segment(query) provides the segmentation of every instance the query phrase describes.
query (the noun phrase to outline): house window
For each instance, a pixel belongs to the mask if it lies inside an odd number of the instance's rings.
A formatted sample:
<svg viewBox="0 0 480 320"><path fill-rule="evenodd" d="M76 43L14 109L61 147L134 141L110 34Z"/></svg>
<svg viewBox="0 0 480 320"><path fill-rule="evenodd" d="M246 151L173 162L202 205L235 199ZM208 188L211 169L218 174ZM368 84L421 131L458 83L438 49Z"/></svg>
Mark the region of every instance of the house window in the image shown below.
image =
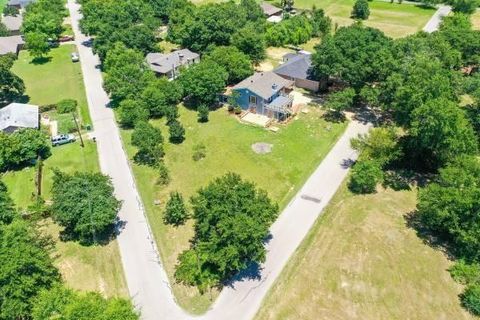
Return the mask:
<svg viewBox="0 0 480 320"><path fill-rule="evenodd" d="M249 99L250 104L256 104L257 102L257 97L255 96L250 96Z"/></svg>

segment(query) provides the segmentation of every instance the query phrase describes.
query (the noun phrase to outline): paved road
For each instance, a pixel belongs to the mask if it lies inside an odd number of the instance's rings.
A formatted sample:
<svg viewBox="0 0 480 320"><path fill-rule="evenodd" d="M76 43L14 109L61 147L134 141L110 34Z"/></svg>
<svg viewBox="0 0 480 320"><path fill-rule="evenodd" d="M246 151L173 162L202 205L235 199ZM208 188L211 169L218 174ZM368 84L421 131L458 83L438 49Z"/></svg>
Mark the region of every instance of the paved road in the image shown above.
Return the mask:
<svg viewBox="0 0 480 320"><path fill-rule="evenodd" d="M127 157L123 149L119 132L112 110L106 107L109 101L108 97L102 86L102 75L98 68L99 62L98 57L93 55L92 50L83 44L89 39L79 31L78 23L82 16L78 13L79 5L72 0L68 0L68 7L70 12L82 69L86 91L87 99L97 141L100 165L102 172L109 175L112 179L116 195L123 203L119 216L125 225L118 238L124 271L130 294L134 302L141 311L144 319L154 320L163 319L184 319L188 317L175 303L173 295L170 290L167 276L160 262L155 245L151 237L140 199L128 161Z"/></svg>
<svg viewBox="0 0 480 320"><path fill-rule="evenodd" d="M451 11L453 9L449 6L444 5L440 5L434 15L432 16L423 29L423 31L430 33L431 33L438 30L443 17L447 16Z"/></svg>
<svg viewBox="0 0 480 320"><path fill-rule="evenodd" d="M83 73L89 107L97 140L101 171L112 178L116 195L123 203L119 216L125 225L118 238L124 271L130 294L142 313L143 320L200 319L222 320L227 319L249 319L253 318L268 290L311 227L347 175L349 162L356 159L357 155L350 147L350 139L368 130L369 126L355 121L351 122L345 132L313 174L271 227L272 238L267 245L267 258L257 279L235 281L231 286L224 289L213 306L204 316L196 317L190 316L178 307L169 286L168 279L159 259L158 252L151 235L134 179L125 154L112 110L105 108L109 100L102 86L102 76L98 68L99 60L84 43L89 39L78 30L78 22L81 17L78 11L79 7L73 0L68 0L68 6L70 11Z"/></svg>

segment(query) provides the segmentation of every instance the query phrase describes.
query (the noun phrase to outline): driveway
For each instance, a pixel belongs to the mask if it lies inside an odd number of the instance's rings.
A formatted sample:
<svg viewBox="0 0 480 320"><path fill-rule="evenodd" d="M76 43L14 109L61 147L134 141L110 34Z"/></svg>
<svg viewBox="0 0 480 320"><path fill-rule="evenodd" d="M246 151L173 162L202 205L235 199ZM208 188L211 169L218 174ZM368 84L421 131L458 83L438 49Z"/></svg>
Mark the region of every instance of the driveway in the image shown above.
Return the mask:
<svg viewBox="0 0 480 320"><path fill-rule="evenodd" d="M452 9L450 6L442 5L440 5L437 10L424 27L423 31L430 33L431 33L438 30L443 17L448 16Z"/></svg>
<svg viewBox="0 0 480 320"><path fill-rule="evenodd" d="M97 140L101 171L112 178L116 195L123 203L119 216L124 225L118 237L118 241L125 275L130 295L145 320L200 319L249 319L253 318L268 290L272 285L289 259L346 177L351 161L355 160L358 154L350 148L350 139L361 133L367 133L369 125L355 121L351 122L344 133L309 179L271 227L272 239L268 242L266 262L257 270L253 270L248 276L257 275L253 278L249 277L236 279L224 289L212 307L204 316L194 317L187 314L177 305L161 262L149 227L128 160L123 148L118 128L112 110L106 107L109 101L108 97L103 89L98 57L94 56L90 48L82 44L89 39L79 31L78 23L81 18L78 5L72 0L68 0L68 7L70 11L83 73L88 103Z"/></svg>

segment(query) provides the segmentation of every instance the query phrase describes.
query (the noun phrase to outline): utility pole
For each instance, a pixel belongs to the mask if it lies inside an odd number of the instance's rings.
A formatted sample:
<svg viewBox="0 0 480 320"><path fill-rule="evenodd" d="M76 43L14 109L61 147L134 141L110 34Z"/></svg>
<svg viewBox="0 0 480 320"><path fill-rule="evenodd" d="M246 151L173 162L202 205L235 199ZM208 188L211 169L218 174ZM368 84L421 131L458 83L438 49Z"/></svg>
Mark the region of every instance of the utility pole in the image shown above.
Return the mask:
<svg viewBox="0 0 480 320"><path fill-rule="evenodd" d="M84 144L80 129L78 122L75 115L75 112L72 112L73 119L75 123L77 130L80 140L81 147L83 148L84 146Z"/></svg>

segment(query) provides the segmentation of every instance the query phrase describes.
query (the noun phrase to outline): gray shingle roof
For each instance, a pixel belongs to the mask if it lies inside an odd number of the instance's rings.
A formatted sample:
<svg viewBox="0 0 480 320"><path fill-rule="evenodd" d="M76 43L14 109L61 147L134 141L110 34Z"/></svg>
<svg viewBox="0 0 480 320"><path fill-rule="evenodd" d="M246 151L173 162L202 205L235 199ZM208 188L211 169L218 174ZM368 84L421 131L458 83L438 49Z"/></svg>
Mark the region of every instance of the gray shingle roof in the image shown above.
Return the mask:
<svg viewBox="0 0 480 320"><path fill-rule="evenodd" d="M283 58L287 61L272 71L277 74L293 78L300 79L311 79L311 70L312 68L311 55L305 54L299 54L293 55L289 54Z"/></svg>
<svg viewBox="0 0 480 320"><path fill-rule="evenodd" d="M3 55L9 53L17 53L18 46L24 44L22 37L17 35L18 36L0 37L0 55Z"/></svg>
<svg viewBox="0 0 480 320"><path fill-rule="evenodd" d="M12 31L16 31L20 30L22 23L23 20L22 15L18 14L20 15L14 16L6 16L2 15L2 23L6 26L7 30Z"/></svg>
<svg viewBox="0 0 480 320"><path fill-rule="evenodd" d="M272 5L270 3L264 2L260 4L260 6L262 9L264 14L269 17L271 16L279 13L282 12L282 9Z"/></svg>
<svg viewBox="0 0 480 320"><path fill-rule="evenodd" d="M18 103L12 103L7 106L1 109L0 110L0 130L4 130L10 127L27 128L35 128L35 129L39 127L39 107L35 105L24 104Z"/></svg>
<svg viewBox="0 0 480 320"><path fill-rule="evenodd" d="M147 54L146 58L147 62L152 70L159 73L165 74L173 70L174 65L176 67L189 63L188 62L198 58L199 54L193 52L187 49L181 49L168 54L158 53L151 53Z"/></svg>
<svg viewBox="0 0 480 320"><path fill-rule="evenodd" d="M258 72L250 77L242 81L233 87L233 89L241 89L245 88L253 92L264 99L268 99L275 93L286 87L289 87L293 85L293 82L285 79L278 75L272 72Z"/></svg>
<svg viewBox="0 0 480 320"><path fill-rule="evenodd" d="M36 0L9 0L8 3L8 5L13 6L19 6L23 8L27 6L29 4L35 1Z"/></svg>

